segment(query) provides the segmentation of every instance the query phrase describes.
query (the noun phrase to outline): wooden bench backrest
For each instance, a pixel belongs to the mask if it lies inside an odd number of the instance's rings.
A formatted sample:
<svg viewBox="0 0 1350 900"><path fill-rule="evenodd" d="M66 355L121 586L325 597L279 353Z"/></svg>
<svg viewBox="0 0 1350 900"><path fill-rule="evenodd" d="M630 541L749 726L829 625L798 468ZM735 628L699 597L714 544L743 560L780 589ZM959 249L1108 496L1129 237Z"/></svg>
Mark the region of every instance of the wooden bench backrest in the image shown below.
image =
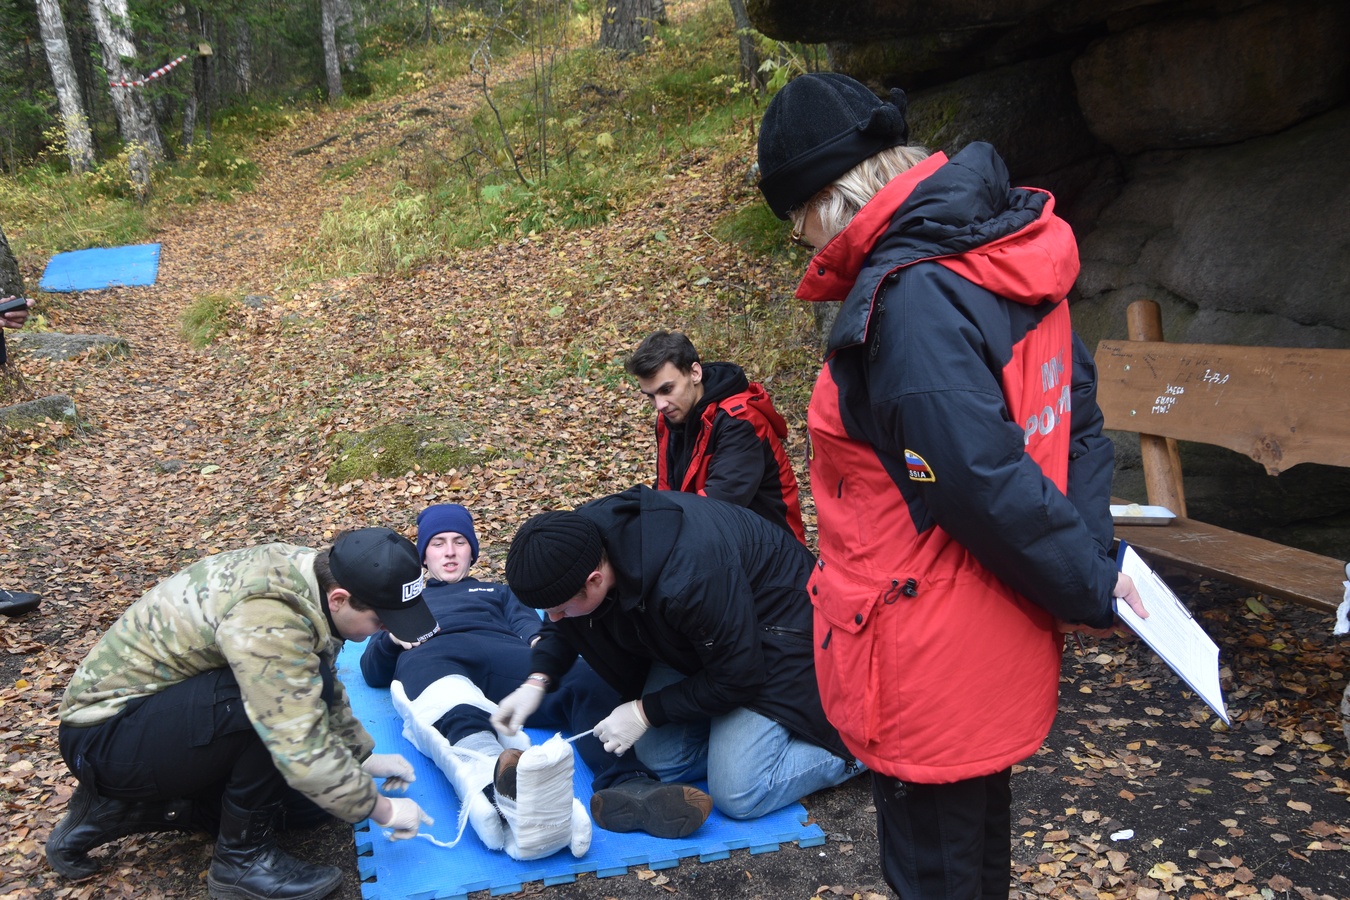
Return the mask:
<svg viewBox="0 0 1350 900"><path fill-rule="evenodd" d="M1350 350L1279 348L1136 341L1102 341L1096 355L1099 377L1098 399L1108 428L1222 446L1251 457L1273 475L1305 461L1350 467Z"/></svg>
<svg viewBox="0 0 1350 900"><path fill-rule="evenodd" d="M1106 428L1139 433L1149 501L1185 517L1186 510L1177 439L1222 446L1251 457L1273 475L1305 461L1350 467L1350 350L1285 348L1171 343L1163 341L1159 308L1153 301L1143 300L1131 304L1127 313L1131 341L1101 341L1095 358L1099 371L1098 400L1104 414Z"/></svg>

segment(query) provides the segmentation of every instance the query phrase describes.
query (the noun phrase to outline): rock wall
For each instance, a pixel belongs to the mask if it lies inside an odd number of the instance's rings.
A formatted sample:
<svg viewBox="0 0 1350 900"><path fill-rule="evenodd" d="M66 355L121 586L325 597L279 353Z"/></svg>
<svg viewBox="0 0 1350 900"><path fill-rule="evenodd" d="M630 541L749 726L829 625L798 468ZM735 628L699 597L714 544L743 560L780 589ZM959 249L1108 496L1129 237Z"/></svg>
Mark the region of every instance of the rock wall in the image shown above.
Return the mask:
<svg viewBox="0 0 1350 900"><path fill-rule="evenodd" d="M827 43L831 66L879 88L902 87L911 95L911 140L951 153L974 140L989 140L1003 155L1016 182L1049 188L1081 241L1082 271L1072 299L1076 326L1091 347L1102 338L1125 338L1124 308L1135 299L1148 296L1162 303L1168 339L1215 343L1350 347L1350 4L1342 0L1061 0L953 0L940 4L893 0L843 0L829 5L795 0L746 0L754 27L779 40ZM1191 450L1186 484L1192 514L1237 527L1259 517L1249 530L1271 532L1309 516L1350 519L1350 481L1335 470L1272 480L1237 459ZM1143 499L1130 440L1122 439L1117 488L1132 499ZM1261 517L1243 511L1246 496L1261 507ZM1251 482L1250 493L1233 493L1241 482ZM1350 545L1343 531L1338 556Z"/></svg>

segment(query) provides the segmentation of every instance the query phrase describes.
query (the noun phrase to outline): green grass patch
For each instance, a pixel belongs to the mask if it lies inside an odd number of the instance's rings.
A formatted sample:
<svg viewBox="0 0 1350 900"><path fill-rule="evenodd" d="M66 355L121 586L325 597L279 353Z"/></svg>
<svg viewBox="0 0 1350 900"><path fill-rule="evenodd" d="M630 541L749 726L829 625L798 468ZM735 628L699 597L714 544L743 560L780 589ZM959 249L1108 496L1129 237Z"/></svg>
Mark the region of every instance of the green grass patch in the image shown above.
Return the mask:
<svg viewBox="0 0 1350 900"><path fill-rule="evenodd" d="M200 349L210 345L231 327L231 314L236 304L233 298L218 294L205 294L196 297L183 312L180 325L180 334L191 346Z"/></svg>
<svg viewBox="0 0 1350 900"><path fill-rule="evenodd" d="M381 426L359 433L339 433L329 439L329 449L337 455L327 472L327 481L332 485L375 476L396 477L411 471L442 473L455 469L463 469L489 461L497 455L494 450L466 446L469 439L461 426L449 421L424 417L416 417Z"/></svg>
<svg viewBox="0 0 1350 900"><path fill-rule="evenodd" d="M142 242L154 230L158 212L119 194L114 176L105 171L110 163L88 175L79 176L57 171L54 167L45 165L23 170L12 176L0 176L0 215L17 257L46 256L62 251Z"/></svg>

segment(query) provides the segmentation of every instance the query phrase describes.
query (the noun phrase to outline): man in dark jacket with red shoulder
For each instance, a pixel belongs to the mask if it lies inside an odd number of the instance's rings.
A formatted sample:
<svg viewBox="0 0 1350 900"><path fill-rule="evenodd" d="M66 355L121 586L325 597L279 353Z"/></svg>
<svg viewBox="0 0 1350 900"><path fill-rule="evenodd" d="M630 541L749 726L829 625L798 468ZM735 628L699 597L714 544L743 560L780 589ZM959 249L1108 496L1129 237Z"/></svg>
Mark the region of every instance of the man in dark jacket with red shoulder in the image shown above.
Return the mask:
<svg viewBox="0 0 1350 900"><path fill-rule="evenodd" d="M702 364L693 343L681 332L657 331L646 337L624 366L638 380L640 391L652 401L657 413L657 489L701 494L747 508L788 531L805 544L796 477L782 443L788 431L785 423L762 384L749 382L741 366L725 362Z"/></svg>

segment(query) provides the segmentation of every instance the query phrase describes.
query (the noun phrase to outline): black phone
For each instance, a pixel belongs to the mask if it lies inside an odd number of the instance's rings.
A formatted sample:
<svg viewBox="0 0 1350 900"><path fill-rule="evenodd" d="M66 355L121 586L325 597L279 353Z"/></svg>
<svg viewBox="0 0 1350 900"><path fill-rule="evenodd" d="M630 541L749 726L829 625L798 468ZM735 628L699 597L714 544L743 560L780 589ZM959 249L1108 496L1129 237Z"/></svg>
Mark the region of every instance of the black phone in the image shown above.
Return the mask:
<svg viewBox="0 0 1350 900"><path fill-rule="evenodd" d="M0 302L0 316L10 312L28 308L28 299L20 297L6 299Z"/></svg>

